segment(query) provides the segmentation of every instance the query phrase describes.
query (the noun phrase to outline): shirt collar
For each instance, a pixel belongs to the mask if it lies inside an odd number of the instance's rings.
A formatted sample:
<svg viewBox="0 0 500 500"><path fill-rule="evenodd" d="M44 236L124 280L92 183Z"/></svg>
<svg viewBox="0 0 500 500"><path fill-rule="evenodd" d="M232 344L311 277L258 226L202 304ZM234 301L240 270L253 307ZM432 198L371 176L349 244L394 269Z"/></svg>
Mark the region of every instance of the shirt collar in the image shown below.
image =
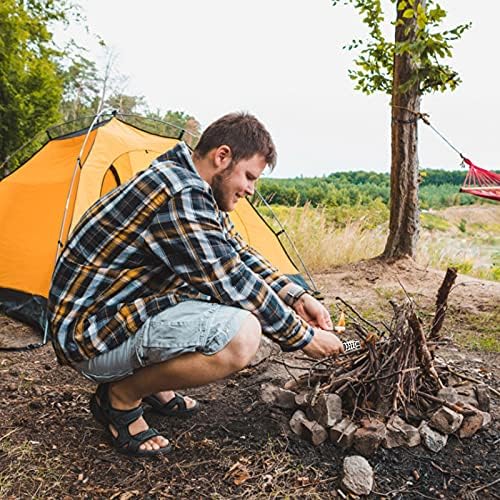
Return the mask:
<svg viewBox="0 0 500 500"><path fill-rule="evenodd" d="M210 186L200 175L196 168L192 159L191 153L188 147L184 142L180 141L176 146L159 156L153 163L173 162L175 164L192 172L200 178L206 186L206 187L210 188Z"/></svg>

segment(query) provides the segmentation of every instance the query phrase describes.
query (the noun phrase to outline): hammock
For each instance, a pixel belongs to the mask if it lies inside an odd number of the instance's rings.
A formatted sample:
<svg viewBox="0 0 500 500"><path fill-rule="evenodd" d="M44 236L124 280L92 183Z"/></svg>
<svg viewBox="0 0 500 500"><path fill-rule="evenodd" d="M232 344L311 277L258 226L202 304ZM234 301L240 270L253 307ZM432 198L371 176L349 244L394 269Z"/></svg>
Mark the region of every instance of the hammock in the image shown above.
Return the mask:
<svg viewBox="0 0 500 500"><path fill-rule="evenodd" d="M481 168L472 163L469 159L463 157L463 161L469 166L469 170L464 181L464 183L460 190L461 192L496 201L500 201L500 175Z"/></svg>
<svg viewBox="0 0 500 500"><path fill-rule="evenodd" d="M416 112L407 108L402 108L399 106L394 106L403 109L416 115L416 120L421 119L427 125L459 155L464 163L470 167L460 191L461 192L496 201L500 201L500 175L496 173L486 170L475 165L468 159L438 130L431 124L427 113Z"/></svg>

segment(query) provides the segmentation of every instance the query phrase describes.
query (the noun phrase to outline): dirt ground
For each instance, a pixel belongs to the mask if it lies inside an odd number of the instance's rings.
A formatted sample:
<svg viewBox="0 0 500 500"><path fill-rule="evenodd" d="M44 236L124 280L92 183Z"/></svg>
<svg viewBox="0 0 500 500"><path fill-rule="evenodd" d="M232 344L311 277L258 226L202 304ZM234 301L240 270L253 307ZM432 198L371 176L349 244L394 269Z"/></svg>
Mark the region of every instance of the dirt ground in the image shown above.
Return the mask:
<svg viewBox="0 0 500 500"><path fill-rule="evenodd" d="M140 459L127 458L114 452L107 443L105 434L89 413L88 400L95 388L70 369L58 367L50 345L34 351L21 353L0 353L0 498L113 498L124 500L141 498L343 498L339 492L344 454L330 442L316 448L290 433L287 424L290 414L264 404L259 397L260 385L268 380L280 383L289 376L273 357L222 382L190 391L202 404L201 412L187 419L158 417L146 411L147 420L172 440L175 450L169 455ZM479 498L500 498L500 483L486 487L500 477L500 455L499 400L492 396L494 423L467 441L451 436L445 449L435 454L423 448L380 450L369 460L375 471L375 486L370 498ZM381 319L390 314L389 298L401 298L404 289L416 299L424 321L430 317L436 293L444 273L415 267L413 263L404 261L391 265L370 261L342 267L313 277L326 298L324 303L335 312L335 297L339 295L372 319ZM500 284L461 277L450 298L450 305L444 331L450 343L439 351L456 369L499 389L500 353L459 348L455 343L476 334L498 338ZM33 336L29 328L9 318L0 317L0 342ZM286 354L285 359L293 360L295 354Z"/></svg>

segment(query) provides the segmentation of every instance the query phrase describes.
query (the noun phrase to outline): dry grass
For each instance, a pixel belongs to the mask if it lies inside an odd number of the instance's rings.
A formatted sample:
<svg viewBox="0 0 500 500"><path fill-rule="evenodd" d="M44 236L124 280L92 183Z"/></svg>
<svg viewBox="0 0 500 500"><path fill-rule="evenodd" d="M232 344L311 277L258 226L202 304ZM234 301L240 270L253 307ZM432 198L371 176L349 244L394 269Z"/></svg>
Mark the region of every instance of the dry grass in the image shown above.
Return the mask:
<svg viewBox="0 0 500 500"><path fill-rule="evenodd" d="M294 207L287 209L281 208L279 212L280 219L308 268L313 272L321 272L336 265L340 265L374 257L382 252L386 237L386 228L382 226L374 228L367 228L363 219L352 221L348 221L344 224L338 225L330 221L324 209L317 209L307 205L303 207ZM290 249L285 239L281 239L293 257L294 253ZM273 220L269 221L273 226Z"/></svg>
<svg viewBox="0 0 500 500"><path fill-rule="evenodd" d="M307 205L303 207L277 207L276 214L286 229L309 270L313 272L322 272L336 266L371 258L381 254L387 237L387 223L372 226L373 213L367 213L365 217L356 210L356 218L339 223L332 219L332 209L315 208ZM473 215L475 221L479 216L475 207L460 208L460 213L444 211L437 216L424 213L417 258L418 263L437 269L445 269L450 266L456 266L460 273L491 280L500 280L500 265L496 262L498 258L497 239L492 232L482 227L476 230L459 231L455 225L457 216L467 217L467 209ZM493 209L484 210L480 207L479 214L485 215L488 221L492 218ZM264 212L264 215L273 228L277 229L275 221ZM293 258L294 254L285 238L281 238ZM453 213L452 221L447 221L443 215Z"/></svg>
<svg viewBox="0 0 500 500"><path fill-rule="evenodd" d="M57 490L66 473L62 468L56 455L52 454L47 455L42 451L35 450L42 444L40 442L24 441L17 442L15 434L11 438L8 432L6 437L0 444L0 451L3 456L2 465L0 469L0 498L51 498L51 490Z"/></svg>

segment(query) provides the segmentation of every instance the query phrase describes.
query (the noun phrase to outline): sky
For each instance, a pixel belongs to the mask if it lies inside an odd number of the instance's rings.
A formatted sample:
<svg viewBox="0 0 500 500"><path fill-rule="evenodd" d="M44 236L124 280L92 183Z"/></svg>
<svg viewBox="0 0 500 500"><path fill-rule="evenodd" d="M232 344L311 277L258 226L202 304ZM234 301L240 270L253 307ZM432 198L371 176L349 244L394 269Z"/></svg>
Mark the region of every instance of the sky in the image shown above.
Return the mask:
<svg viewBox="0 0 500 500"><path fill-rule="evenodd" d="M341 48L355 38L365 37L366 29L353 7L341 5L333 7L330 0L140 0L80 0L90 33L98 34L117 55L116 68L130 78L125 93L144 96L152 109L184 111L195 117L205 127L228 111L247 111L257 116L271 133L278 149L278 165L272 177L321 176L337 171L358 170L390 172L390 97L383 94L366 95L354 90L354 83L348 78L348 69L353 67L354 54ZM448 11L447 27L471 20L473 26L455 45L452 65L464 81L456 91L423 96L421 111L429 113L431 122L466 156L478 165L488 169L500 169L500 153L498 143L500 102L499 98L498 31L500 4L497 0L442 0L440 5ZM452 170L460 168L460 157L422 122L419 128L419 156L421 168L441 168ZM103 51L94 39L76 25L69 25L62 36L71 36L88 48L91 59L103 63ZM387 0L385 4L389 21L393 16L394 6ZM389 25L386 32L392 37L392 29Z"/></svg>

